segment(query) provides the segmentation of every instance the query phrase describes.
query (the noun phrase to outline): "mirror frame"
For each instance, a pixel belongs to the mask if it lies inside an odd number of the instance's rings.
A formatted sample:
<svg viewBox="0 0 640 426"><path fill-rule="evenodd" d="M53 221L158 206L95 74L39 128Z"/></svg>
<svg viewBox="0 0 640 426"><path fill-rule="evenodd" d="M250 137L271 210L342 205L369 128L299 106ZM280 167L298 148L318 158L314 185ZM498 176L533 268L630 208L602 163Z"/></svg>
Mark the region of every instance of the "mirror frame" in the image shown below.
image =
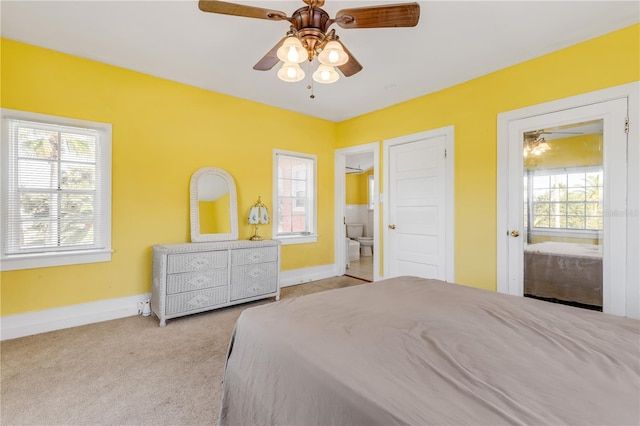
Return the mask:
<svg viewBox="0 0 640 426"><path fill-rule="evenodd" d="M237 195L235 182L233 178L226 170L213 167L199 168L192 176L190 183L190 210L191 242L209 242L238 240L238 218ZM198 200L198 183L201 176L211 174L221 177L227 182L229 189L229 199L230 233L204 234L200 234L200 224Z"/></svg>

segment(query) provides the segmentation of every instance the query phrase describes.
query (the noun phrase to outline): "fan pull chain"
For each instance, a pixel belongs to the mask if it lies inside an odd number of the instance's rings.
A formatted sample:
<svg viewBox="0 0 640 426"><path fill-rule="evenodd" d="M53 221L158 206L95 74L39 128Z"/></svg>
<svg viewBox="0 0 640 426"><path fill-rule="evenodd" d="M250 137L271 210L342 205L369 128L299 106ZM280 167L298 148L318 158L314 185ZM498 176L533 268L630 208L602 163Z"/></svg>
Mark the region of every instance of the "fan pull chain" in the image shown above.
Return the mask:
<svg viewBox="0 0 640 426"><path fill-rule="evenodd" d="M312 77L311 76L311 61L307 62L307 75L309 76L310 84L308 84L306 88L309 90L311 90L310 99L315 99L314 90L314 82Z"/></svg>

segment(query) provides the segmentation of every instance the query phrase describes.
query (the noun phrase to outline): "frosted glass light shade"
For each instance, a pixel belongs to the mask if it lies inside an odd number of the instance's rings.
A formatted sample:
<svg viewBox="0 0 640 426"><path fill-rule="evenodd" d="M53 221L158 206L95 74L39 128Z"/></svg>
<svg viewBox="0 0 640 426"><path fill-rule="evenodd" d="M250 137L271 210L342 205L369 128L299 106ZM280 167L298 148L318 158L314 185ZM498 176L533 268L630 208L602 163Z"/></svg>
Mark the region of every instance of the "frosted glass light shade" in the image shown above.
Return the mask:
<svg viewBox="0 0 640 426"><path fill-rule="evenodd" d="M339 79L339 74L332 66L321 64L318 68L313 74L313 78L317 83L327 84L335 82Z"/></svg>
<svg viewBox="0 0 640 426"><path fill-rule="evenodd" d="M306 74L304 72L297 63L285 62L282 67L278 70L277 74L280 79L286 82L296 82L302 80Z"/></svg>
<svg viewBox="0 0 640 426"><path fill-rule="evenodd" d="M307 51L302 45L301 41L295 36L291 36L286 39L281 47L277 51L277 56L282 62L299 63L303 62L307 59L308 55Z"/></svg>
<svg viewBox="0 0 640 426"><path fill-rule="evenodd" d="M326 65L335 66L339 66L344 64L349 61L349 57L344 50L342 46L338 41L332 40L327 43L322 51L318 56L319 62Z"/></svg>

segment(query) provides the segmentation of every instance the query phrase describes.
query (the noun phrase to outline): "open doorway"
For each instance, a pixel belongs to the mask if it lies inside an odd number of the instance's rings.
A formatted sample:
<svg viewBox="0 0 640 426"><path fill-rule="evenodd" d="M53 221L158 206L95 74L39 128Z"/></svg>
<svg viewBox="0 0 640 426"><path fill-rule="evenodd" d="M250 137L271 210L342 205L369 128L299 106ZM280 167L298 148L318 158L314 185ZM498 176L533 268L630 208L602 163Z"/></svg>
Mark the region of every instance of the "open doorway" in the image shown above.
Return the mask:
<svg viewBox="0 0 640 426"><path fill-rule="evenodd" d="M373 209L375 202L374 165L373 152L369 151L347 155L345 159L345 220L347 244L347 270L344 274L367 281L373 281L373 253L378 250L374 247L373 234L374 225L373 218Z"/></svg>
<svg viewBox="0 0 640 426"><path fill-rule="evenodd" d="M367 281L376 281L379 277L379 264L380 256L377 224L379 223L379 185L377 171L377 166L379 162L379 147L377 143L373 143L349 148L340 149L336 151L336 219L336 231L335 235L336 245L336 263L338 275L346 275Z"/></svg>

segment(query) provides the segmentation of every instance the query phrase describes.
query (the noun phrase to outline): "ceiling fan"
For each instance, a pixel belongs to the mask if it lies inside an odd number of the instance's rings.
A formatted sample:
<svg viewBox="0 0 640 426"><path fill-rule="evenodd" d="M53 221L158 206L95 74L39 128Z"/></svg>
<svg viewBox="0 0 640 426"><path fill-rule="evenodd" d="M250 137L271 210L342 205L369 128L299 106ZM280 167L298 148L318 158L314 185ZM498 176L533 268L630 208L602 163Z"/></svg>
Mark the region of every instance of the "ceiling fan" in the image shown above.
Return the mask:
<svg viewBox="0 0 640 426"><path fill-rule="evenodd" d="M294 82L304 78L304 72L298 64L307 60L311 62L316 55L320 63L318 69L313 75L314 80L321 83L332 83L339 78L336 68L346 77L352 76L362 70L362 66L341 42L334 29L328 30L334 23L345 29L399 27L412 27L417 25L420 13L418 2L343 9L337 12L335 18L331 18L321 7L325 4L325 0L303 0L306 5L298 9L289 17L285 12L216 0L199 0L200 11L277 21L289 21L290 28L285 37L278 42L267 54L254 65L253 69L264 71L270 70L278 63L282 61L284 66L278 71L279 78L285 81Z"/></svg>
<svg viewBox="0 0 640 426"><path fill-rule="evenodd" d="M524 149L523 153L524 157L528 157L529 155L533 155L537 156L542 154L550 149L550 147L545 138L544 135L553 135L557 134L566 135L576 135L585 134L583 132L559 131L541 129L524 133Z"/></svg>

